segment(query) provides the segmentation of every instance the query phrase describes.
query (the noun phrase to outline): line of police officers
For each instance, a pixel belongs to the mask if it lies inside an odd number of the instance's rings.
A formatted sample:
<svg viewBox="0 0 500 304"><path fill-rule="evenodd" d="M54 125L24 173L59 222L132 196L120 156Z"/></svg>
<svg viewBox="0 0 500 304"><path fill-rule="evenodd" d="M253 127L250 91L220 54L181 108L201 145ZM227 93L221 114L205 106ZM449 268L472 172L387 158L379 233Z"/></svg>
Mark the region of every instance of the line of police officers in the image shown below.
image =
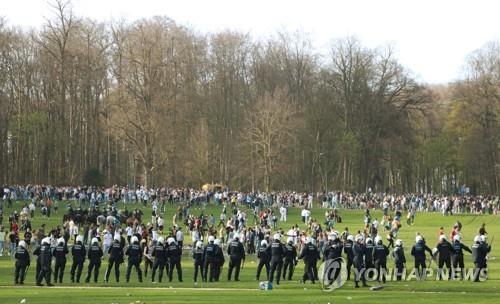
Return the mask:
<svg viewBox="0 0 500 304"><path fill-rule="evenodd" d="M387 257L391 254L379 235L373 240L362 235L348 235L345 241L340 240L338 232L329 235L323 251L323 261L332 261L346 255L347 280L350 280L352 266L355 268L355 287L359 289L359 282L367 286L365 272L376 269L367 275L378 274L377 281L385 283L385 274L387 270ZM294 245L293 238L289 237L286 244L282 243L280 234L276 233L269 245L266 239L261 241L257 253L259 261L256 274L256 280L260 280L261 271L265 267L266 279L279 285L281 278L291 280L299 258L304 261L304 273L300 282L310 280L313 284L318 278L317 262L320 258L320 253L313 238L308 237L299 256ZM411 251L417 272L417 278L422 279L427 267L426 251L433 258L437 258L439 278L442 278L443 265L447 267L451 278L452 271L459 268L463 280L464 263L463 250L472 253L475 270L474 281L479 281L479 274L487 269L487 255L491 248L487 243L485 235L479 235L474 238L474 243L471 250L461 242L461 235L455 235L452 243L448 242L445 235L441 235L434 252L427 246L423 237L419 234ZM33 252L37 256L36 271L36 284L42 287L42 280L51 287L52 259L56 260L53 275L54 282L62 283L66 264L66 256L69 252L66 244L63 238L58 239L56 247L51 247L51 239L47 236ZM219 281L221 270L225 261L224 253L219 240L210 235L206 246L200 241L196 242L192 252L194 264L194 282L198 282L198 273L204 282ZM132 268L136 270L139 282L142 282L142 272L140 266L143 256L143 250L136 235L132 237L129 246L125 247L125 239L120 235L116 235L108 251L109 261L104 280L108 283L110 274L114 266L116 283L120 281L120 266L128 255L128 262L125 281L129 282ZM159 237L151 252L152 266L151 279L154 283L158 271L158 282L162 281L164 269L166 269L169 281L172 281L174 268L177 272L178 280L182 283L182 272L181 263L182 249L172 236L166 239ZM72 283L79 283L85 259L89 260L88 270L85 282L89 283L93 273L93 281L97 283L102 259L104 253L97 238L93 238L88 249L83 245L83 236L77 236L75 244L71 247L72 261L70 273ZM227 252L229 258L228 281L232 280L233 272L235 281L239 281L239 274L245 260L245 249L237 233L228 245ZM26 273L30 263L30 255L25 242L20 240L15 256L15 284L24 284ZM406 261L402 241L397 239L391 255L394 260L397 280L401 280L406 266ZM328 280L335 280L340 273L338 268L328 275Z"/></svg>

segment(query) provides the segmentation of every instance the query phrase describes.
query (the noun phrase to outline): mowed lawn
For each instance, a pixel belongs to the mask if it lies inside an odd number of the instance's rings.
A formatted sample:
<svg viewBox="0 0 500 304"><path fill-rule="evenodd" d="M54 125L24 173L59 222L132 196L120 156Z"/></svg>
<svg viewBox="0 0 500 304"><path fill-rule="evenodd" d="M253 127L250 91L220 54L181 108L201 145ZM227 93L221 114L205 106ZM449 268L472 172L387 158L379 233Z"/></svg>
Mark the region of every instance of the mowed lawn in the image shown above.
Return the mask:
<svg viewBox="0 0 500 304"><path fill-rule="evenodd" d="M500 255L500 250L497 245L498 241L492 237L500 233L500 225L499 216L479 215L462 215L445 217L438 213L418 213L414 226L408 226L404 222L398 237L403 239L409 269L414 263L409 251L414 242L416 232L423 233L430 248L435 246L439 227L444 226L446 233L450 231L453 224L459 219L463 225L464 243L469 246L481 223L486 223L489 239L493 244L489 262L489 281L480 283L453 281L435 281L435 274L425 282L419 281L387 282L384 289L377 291L370 291L366 288L354 289L352 281L341 288L332 292L323 292L319 284L300 284L299 280L303 272L303 263L299 262L292 281L284 281L272 291L263 291L258 289L258 283L255 279L256 261L254 256L248 256L241 274L240 282L227 282L227 260L219 283L193 283L192 261L187 251L184 255L182 262L184 283L178 282L174 271L174 280L170 284L164 275L163 283L151 284L150 273L143 283L138 283L136 275L133 271L130 284L124 282L126 267L122 263L121 272L121 284L114 283L114 273L110 277L111 283L103 283L105 268L107 264L105 259L100 270L99 284L69 284L70 257L66 267L64 283L51 288L34 286L34 260L28 273L25 286L13 286L14 261L9 257L0 257L0 303L19 303L24 299L26 303L187 303L355 303L452 303L498 303L500 295L500 265L497 259ZM341 232L347 225L353 233L363 227L363 211L341 210L343 222L336 227ZM65 210L65 202L60 207L59 213L46 220L37 215L33 226L38 227L43 220L49 228L61 223L62 214ZM300 209L290 209L288 222L279 224L287 231L292 224L297 223L304 227L300 222ZM323 222L325 209L314 208L312 216ZM212 213L218 218L221 208L209 205L204 213ZM166 215L166 226L170 225L174 209L169 205ZM382 216L381 211L372 211L372 217L380 220ZM466 252L466 267L472 267L471 256ZM151 211L144 210L146 222L150 217ZM199 214L202 209L192 208L190 213ZM86 262L82 276L86 275ZM388 268L393 266L390 258ZM129 209L137 207L132 204Z"/></svg>

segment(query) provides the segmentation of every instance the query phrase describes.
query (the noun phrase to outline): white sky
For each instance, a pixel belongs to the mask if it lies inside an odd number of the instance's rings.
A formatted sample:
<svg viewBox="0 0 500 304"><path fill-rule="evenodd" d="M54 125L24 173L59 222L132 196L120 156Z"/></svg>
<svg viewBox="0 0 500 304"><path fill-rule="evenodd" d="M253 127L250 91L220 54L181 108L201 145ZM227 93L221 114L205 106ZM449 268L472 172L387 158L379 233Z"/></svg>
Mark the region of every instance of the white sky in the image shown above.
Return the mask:
<svg viewBox="0 0 500 304"><path fill-rule="evenodd" d="M390 43L395 47L398 58L403 65L412 70L419 80L430 83L445 83L460 78L465 58L470 52L481 47L489 41L500 40L500 1L490 0L343 0L302 0L137 0L72 0L73 6L76 15L104 21L123 18L131 20L158 15L165 15L184 25L189 25L199 32L214 32L226 29L239 30L250 33L256 37L268 36L279 30L300 31L309 33L317 50L326 54L331 40L348 36L357 36L367 47L376 47ZM0 16L4 16L9 24L38 28L43 24L44 18L52 16L47 0L0 0Z"/></svg>

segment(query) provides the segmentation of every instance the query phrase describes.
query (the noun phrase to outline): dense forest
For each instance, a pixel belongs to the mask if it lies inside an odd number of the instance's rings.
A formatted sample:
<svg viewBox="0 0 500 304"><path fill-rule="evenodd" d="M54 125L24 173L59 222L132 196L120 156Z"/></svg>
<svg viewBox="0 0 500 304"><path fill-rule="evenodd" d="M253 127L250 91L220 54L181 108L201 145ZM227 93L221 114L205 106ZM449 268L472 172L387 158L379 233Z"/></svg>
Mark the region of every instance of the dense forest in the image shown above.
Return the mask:
<svg viewBox="0 0 500 304"><path fill-rule="evenodd" d="M69 185L84 184L115 184L188 186L197 187L206 182L215 182L243 190L272 190L285 189L317 191L330 190L412 192L454 193L465 185L475 194L499 194L500 104L500 42L492 42L467 56L459 80L442 86L419 83L410 71L399 63L391 47L369 48L353 37L335 40L326 54L314 50L307 34L279 32L267 39L256 39L244 33L230 31L202 34L165 17L105 23L78 17L67 3L55 1L54 13L40 29L28 31L0 21L0 183Z"/></svg>

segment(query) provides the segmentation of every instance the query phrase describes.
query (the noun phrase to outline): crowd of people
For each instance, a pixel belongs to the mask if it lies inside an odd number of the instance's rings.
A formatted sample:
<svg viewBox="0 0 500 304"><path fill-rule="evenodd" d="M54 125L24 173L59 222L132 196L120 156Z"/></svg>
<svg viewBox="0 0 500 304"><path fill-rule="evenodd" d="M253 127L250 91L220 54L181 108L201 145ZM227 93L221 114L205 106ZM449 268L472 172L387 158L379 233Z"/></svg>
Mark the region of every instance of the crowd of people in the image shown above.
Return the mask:
<svg viewBox="0 0 500 304"><path fill-rule="evenodd" d="M228 260L227 279L239 280L240 271L247 255L255 255L258 261L255 279L260 280L264 269L266 281L280 284L280 280L292 280L295 268L299 260L304 260L304 272L301 282L318 280L317 263L321 260L327 261L346 256L347 280L351 279L351 267L355 269L355 286L366 285L365 276L359 275L369 269L377 269L377 273L383 273L389 256L393 257L399 280L407 264L402 241L397 238L403 212L407 212L407 223L412 225L416 212L431 211L441 212L445 215L457 213L498 213L498 196L455 196L364 194L356 194L341 192L317 193L275 192L271 193L249 193L219 190L121 188L28 186L2 187L0 199L0 257L8 244L7 254L15 258L15 284L24 284L32 253L36 257L35 283L41 286L43 279L49 287L54 281L62 284L68 256L73 256L70 270L71 282L80 283L85 261L88 260L86 282L98 282L102 260L107 258L108 262L103 281L107 282L114 267L115 281L120 282L120 266L127 261L125 280L128 282L134 268L140 283L147 275L149 269L151 282L162 282L164 270L171 282L175 269L178 281L183 281L181 260L184 252L189 251L194 264L194 283L200 277L203 282L219 281L226 259ZM491 248L486 241L486 232L483 226L470 249L461 242L461 223L456 224L449 239L441 229L437 252L432 252L421 235L417 235L416 242L410 251L420 275L426 267L426 251L432 259L439 255L438 268L464 268L463 250L472 252L476 269L486 269L486 256ZM342 232L336 229L342 221L339 208L364 208L363 228L352 234L347 226ZM34 230L31 223L35 216L49 217L60 212L58 203L64 200L70 201L64 211L62 225L47 230L44 224ZM302 221L308 228L302 229L296 224L284 231L290 207L300 207ZM222 212L217 216L213 214L193 214L191 208L210 203L218 206ZM313 218L310 213L314 203L325 209L324 221ZM173 205L175 210L171 224L164 219L166 204ZM8 231L3 226L3 209L15 209L8 217ZM383 210L383 217L380 222L369 213L374 208ZM145 216L141 208L127 209L141 203L145 210L151 210L151 218ZM184 232L190 233L191 244L184 244ZM339 273L330 273L328 279L335 280ZM382 274L377 280L386 282Z"/></svg>

